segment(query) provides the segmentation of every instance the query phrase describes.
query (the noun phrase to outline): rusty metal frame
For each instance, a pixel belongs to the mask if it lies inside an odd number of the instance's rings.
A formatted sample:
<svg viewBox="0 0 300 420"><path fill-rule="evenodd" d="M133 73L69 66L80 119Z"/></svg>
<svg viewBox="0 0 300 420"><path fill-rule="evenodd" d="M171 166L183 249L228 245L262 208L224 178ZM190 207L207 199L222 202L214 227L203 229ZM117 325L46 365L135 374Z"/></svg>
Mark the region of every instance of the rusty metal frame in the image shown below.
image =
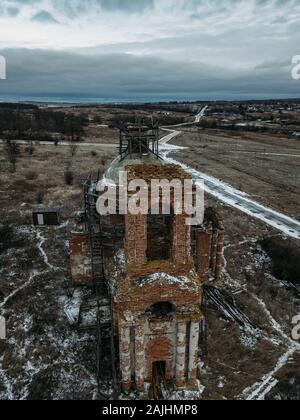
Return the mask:
<svg viewBox="0 0 300 420"><path fill-rule="evenodd" d="M151 125L144 120L140 119L134 124L126 123L119 124L120 136L119 151L120 157L120 161L123 161L126 157L130 156L131 159L134 154L138 154L141 158L144 153L152 154L158 159L162 159L159 154L159 128L158 121L151 121ZM138 150L138 152L133 152L134 150Z"/></svg>

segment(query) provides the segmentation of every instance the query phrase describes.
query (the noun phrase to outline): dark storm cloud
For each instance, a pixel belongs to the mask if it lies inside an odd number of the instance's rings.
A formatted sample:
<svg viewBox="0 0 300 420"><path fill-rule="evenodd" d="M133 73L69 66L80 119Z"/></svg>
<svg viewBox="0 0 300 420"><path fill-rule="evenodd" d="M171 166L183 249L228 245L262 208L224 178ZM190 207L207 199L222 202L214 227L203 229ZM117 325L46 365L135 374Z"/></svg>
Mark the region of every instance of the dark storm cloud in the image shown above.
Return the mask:
<svg viewBox="0 0 300 420"><path fill-rule="evenodd" d="M244 95L289 95L300 94L300 84L291 80L289 66L285 63L274 63L253 72L225 72L221 67L210 67L204 64L188 62L172 62L154 57L138 57L127 54L110 54L94 56L83 56L78 54L40 50L7 50L2 52L7 58L9 71L8 78L4 83L0 83L0 94L13 94L35 96L43 96L54 95L58 96L73 95L105 97L105 96L128 97L143 95L155 95L159 97L170 95L204 96L213 95L225 96Z"/></svg>
<svg viewBox="0 0 300 420"><path fill-rule="evenodd" d="M31 21L35 22L46 23L58 23L58 22L49 12L45 11L42 11L34 15L31 19Z"/></svg>
<svg viewBox="0 0 300 420"><path fill-rule="evenodd" d="M299 95L300 83L291 79L291 57L300 54L299 42L300 36L300 0L84 0L0 0L0 48L7 49L1 53L7 57L8 80L0 82L0 93L33 95L54 94L63 96L67 94L123 96L148 95L207 95L227 97L234 95L260 96Z"/></svg>

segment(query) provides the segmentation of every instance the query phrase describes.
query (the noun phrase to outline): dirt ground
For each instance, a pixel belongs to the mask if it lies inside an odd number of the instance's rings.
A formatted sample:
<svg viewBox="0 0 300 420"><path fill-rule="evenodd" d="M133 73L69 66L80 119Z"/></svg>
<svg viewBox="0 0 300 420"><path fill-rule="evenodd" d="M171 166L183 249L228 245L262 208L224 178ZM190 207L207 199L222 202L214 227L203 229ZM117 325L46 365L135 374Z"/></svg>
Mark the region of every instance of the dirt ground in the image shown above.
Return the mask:
<svg viewBox="0 0 300 420"><path fill-rule="evenodd" d="M267 134L230 132L215 130L204 130L192 128L183 131L181 136L177 137L174 143L189 148L185 151L181 151L175 156L182 161L186 162L196 169L229 183L238 189L251 195L256 201L269 206L295 218L300 220L300 141L296 139L271 136Z"/></svg>
<svg viewBox="0 0 300 420"><path fill-rule="evenodd" d="M97 124L90 124L86 134L85 142L97 143L102 144L113 144L117 147L118 146L119 136L119 131L115 129L112 129L108 127L104 124L105 125Z"/></svg>
<svg viewBox="0 0 300 420"><path fill-rule="evenodd" d="M12 226L11 239L4 244L5 251L0 252L0 314L6 318L7 341L0 341L0 399L94 399L98 396L95 375L95 334L81 331L69 324L64 308L77 292L72 286L69 268L69 255L68 240L74 214L83 207L82 184L92 170L103 172L115 152L91 147L79 147L72 158L69 146L53 146L37 145L31 157L26 151L26 146L20 146L20 155L17 160L16 172L11 173L10 168L5 162L2 146L0 146L1 167L0 180L0 228L8 225ZM31 226L31 211L40 204L45 207L54 206L60 210L61 226L54 228L35 228ZM66 168L75 176L71 185L66 185L65 176ZM0 236L0 243L5 239Z"/></svg>
<svg viewBox="0 0 300 420"><path fill-rule="evenodd" d="M269 374L278 381L280 386L282 379L291 374L296 378L300 376L300 370L298 362L300 355L300 347L285 361L281 361L294 344L291 333L293 327L292 318L300 312L300 296L291 289L285 287L280 280L275 278L272 274L271 261L260 245L261 240L267 238L280 238L284 243L288 242L294 249L299 249L298 241L285 238L280 235L276 231L257 221L207 196L207 205L212 205L216 207L224 219L226 230L224 257L225 264L221 279L211 285L220 287L230 293L234 298L236 303L257 327L256 332L243 328L227 320L218 309L209 303L207 310L208 328L207 353L204 359L205 365L201 381L205 388L202 398L207 399L255 399L264 398L268 395L267 386L270 382ZM266 376L267 384L260 389L263 377ZM277 395L275 386L273 398Z"/></svg>

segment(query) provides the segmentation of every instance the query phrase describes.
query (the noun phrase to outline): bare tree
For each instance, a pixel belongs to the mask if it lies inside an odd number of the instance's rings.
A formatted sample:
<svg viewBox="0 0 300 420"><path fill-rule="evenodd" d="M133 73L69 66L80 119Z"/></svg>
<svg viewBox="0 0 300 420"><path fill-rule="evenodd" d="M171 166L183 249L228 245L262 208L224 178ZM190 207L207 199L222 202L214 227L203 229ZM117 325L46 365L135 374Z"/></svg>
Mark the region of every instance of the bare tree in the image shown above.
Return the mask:
<svg viewBox="0 0 300 420"><path fill-rule="evenodd" d="M19 145L14 141L8 140L5 143L4 152L5 150L6 157L11 166L11 171L14 172L16 171L16 167L17 159L20 153Z"/></svg>
<svg viewBox="0 0 300 420"><path fill-rule="evenodd" d="M71 142L69 146L70 148L71 156L73 157L75 156L78 149L78 146L75 144Z"/></svg>
<svg viewBox="0 0 300 420"><path fill-rule="evenodd" d="M35 149L32 141L31 140L27 148L26 147L26 152L30 155L28 156L32 156L34 153Z"/></svg>
<svg viewBox="0 0 300 420"><path fill-rule="evenodd" d="M68 162L65 169L64 176L65 184L69 186L73 185L74 179L74 175L71 169L71 164L72 163Z"/></svg>

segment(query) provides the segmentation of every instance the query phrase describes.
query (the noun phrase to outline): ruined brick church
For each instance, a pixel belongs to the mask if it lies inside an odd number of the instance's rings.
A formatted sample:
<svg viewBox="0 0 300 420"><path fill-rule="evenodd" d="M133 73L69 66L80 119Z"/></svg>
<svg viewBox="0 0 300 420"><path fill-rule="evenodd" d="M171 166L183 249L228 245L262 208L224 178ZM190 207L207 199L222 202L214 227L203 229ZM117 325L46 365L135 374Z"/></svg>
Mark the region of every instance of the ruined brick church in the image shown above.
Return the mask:
<svg viewBox="0 0 300 420"><path fill-rule="evenodd" d="M200 331L204 321L204 314L202 310L204 284L211 278L218 278L222 268L222 253L224 234L222 222L213 209L206 209L204 223L200 226L189 226L186 222L186 214L154 215L150 214L126 215L117 214L100 217L95 208L95 202L98 195L96 181L89 179L85 186L85 210L82 229L78 226L71 234L70 248L71 268L74 285L91 285L101 294L105 294L109 303L114 353L113 357L116 364L117 379L125 392L134 389L143 393L149 392L156 382L164 381L165 385L177 389L197 389L197 381L201 376L200 366L201 358ZM176 165L168 165L160 158L158 148L159 143L158 126L139 125L139 127L131 126L122 127L120 135L120 155L113 163L105 175L107 179L118 181L118 171L127 170L130 179L144 179L148 185L151 178L172 180L177 179L184 181L190 176ZM175 206L171 197L171 207ZM133 193L128 191L128 197Z"/></svg>

